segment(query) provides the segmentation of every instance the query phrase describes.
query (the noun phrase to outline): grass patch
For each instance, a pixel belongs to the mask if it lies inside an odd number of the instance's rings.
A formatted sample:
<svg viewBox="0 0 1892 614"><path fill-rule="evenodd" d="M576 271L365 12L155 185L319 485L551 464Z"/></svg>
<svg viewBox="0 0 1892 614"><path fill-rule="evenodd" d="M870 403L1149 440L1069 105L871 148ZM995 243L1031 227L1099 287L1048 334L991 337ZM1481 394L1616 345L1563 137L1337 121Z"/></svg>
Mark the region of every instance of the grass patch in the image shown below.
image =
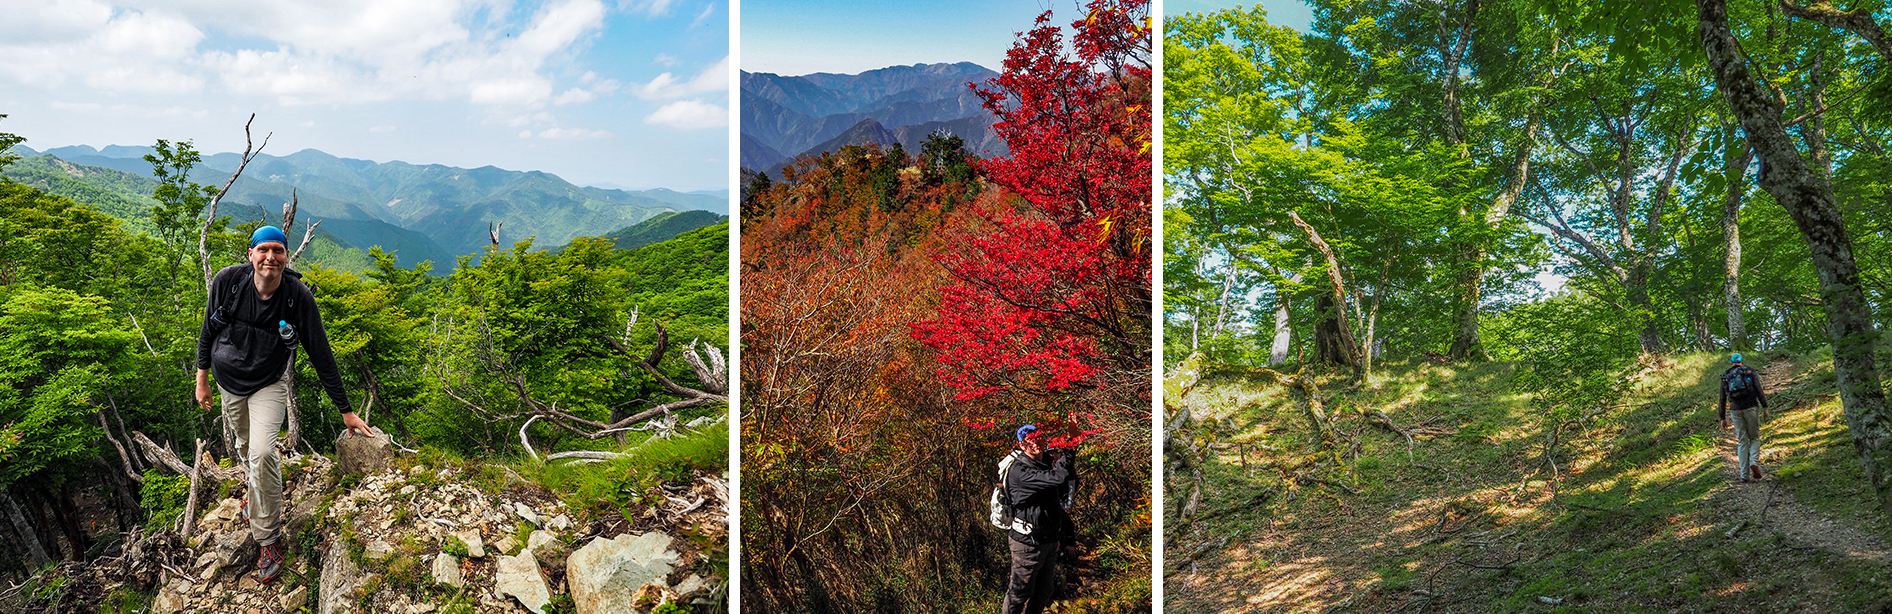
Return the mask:
<svg viewBox="0 0 1892 614"><path fill-rule="evenodd" d="M616 513L625 517L635 517L645 506L661 502L651 500L650 489L661 484L682 485L693 481L696 471L720 471L726 468L728 448L727 421L665 439L651 440L626 453L624 457L605 462L584 464L562 463L540 466L528 465L520 467L520 473L538 482L559 497L569 508L580 514L594 517L606 513Z"/></svg>
<svg viewBox="0 0 1892 614"><path fill-rule="evenodd" d="M1319 450L1295 394L1239 378L1211 376L1179 400L1196 418L1186 434L1204 451L1190 468L1173 468L1167 491L1169 602L1177 610L1320 610L1348 601L1347 611L1879 611L1892 605L1892 568L1869 558L1841 555L1792 541L1756 523L1753 510L1736 509L1729 461L1733 435L1716 423L1719 375L1727 366L1725 354L1682 354L1624 368L1618 394L1569 404L1539 396L1538 384L1520 384L1521 363L1448 364L1388 363L1361 382L1339 377L1319 378L1334 431L1346 434L1341 450ZM1892 544L1892 526L1871 497L1833 390L1829 351L1751 358L1769 388L1775 418L1763 425L1763 463L1777 476L1774 484L1836 523L1860 527ZM1412 443L1366 418L1375 409L1403 428L1426 426L1432 434ZM1194 518L1178 517L1193 495L1200 498ZM1247 455L1208 443L1245 443Z"/></svg>

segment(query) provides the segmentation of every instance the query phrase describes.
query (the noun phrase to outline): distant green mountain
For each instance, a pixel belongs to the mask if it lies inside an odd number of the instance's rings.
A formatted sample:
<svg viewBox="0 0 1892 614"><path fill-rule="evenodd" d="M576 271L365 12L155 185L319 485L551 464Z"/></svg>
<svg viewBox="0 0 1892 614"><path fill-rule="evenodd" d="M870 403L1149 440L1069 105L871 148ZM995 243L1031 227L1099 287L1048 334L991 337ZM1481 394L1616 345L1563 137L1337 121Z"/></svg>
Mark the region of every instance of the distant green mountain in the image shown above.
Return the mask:
<svg viewBox="0 0 1892 614"><path fill-rule="evenodd" d="M488 228L492 222L504 222L500 243L507 245L527 237L535 237L535 246L558 246L598 228L618 228L637 223L662 212L689 209L727 210L727 199L665 190L628 191L576 186L552 174L536 171L510 171L491 166L469 169L438 165L416 165L398 161L383 163L337 157L317 150L307 149L285 156L259 155L245 171L245 178L232 188L232 197L281 202L286 200L288 187L298 188L306 203L320 198L313 210L335 218L376 219L424 233L451 254L474 254L490 243ZM236 167L238 155L225 153L205 157L204 167L226 175Z"/></svg>
<svg viewBox="0 0 1892 614"><path fill-rule="evenodd" d="M726 221L728 217L705 211L686 211L660 214L637 224L623 228L602 237L613 240L615 250L634 250L645 246L670 240L686 232Z"/></svg>
<svg viewBox="0 0 1892 614"><path fill-rule="evenodd" d="M352 219L324 214L340 209L345 211L353 204L314 195L303 195L298 198L298 217L301 224L322 220L310 249L318 255L312 258L331 267L359 271L363 262L373 265L365 250L376 245L395 254L400 265L408 268L424 260L433 260L436 274L446 274L455 258L424 234L374 219ZM146 176L119 169L77 164L49 155L39 155L22 159L0 171L8 179L96 207L100 211L123 221L131 232L154 232L149 209L157 203L150 196L157 183ZM221 203L218 214L238 225L251 222L280 225L281 203L289 201L288 187L266 182L255 182L247 193L239 194L235 188ZM87 160L109 159L99 156L74 156ZM139 160L148 173L150 165Z"/></svg>
<svg viewBox="0 0 1892 614"><path fill-rule="evenodd" d="M128 231L149 233L156 230L149 221L151 207L158 203L150 197L157 183L148 178L112 169L74 164L50 155L42 154L24 158L0 170L0 176L76 202L91 204L100 211L126 222Z"/></svg>
<svg viewBox="0 0 1892 614"><path fill-rule="evenodd" d="M698 338L722 348L726 356L730 348L721 347L728 337L727 322L730 291L728 269L729 223L724 221L688 231L665 241L618 253L617 260L630 273L628 302L638 306L646 318L663 323L671 332L673 342L681 344Z"/></svg>
<svg viewBox="0 0 1892 614"><path fill-rule="evenodd" d="M577 236L631 226L663 213L694 210L722 213L728 210L727 191L623 190L577 186L546 172L505 170L490 166L475 169L341 158L311 148L283 156L257 155L223 199L226 205L241 204L276 213L295 195L302 219L321 219L342 243L362 247L379 245L397 253L404 267L428 259L446 269L457 255L476 254L490 242L489 224L503 222L500 241L504 246L531 236L539 248L562 246ZM150 165L140 158L151 148L70 146L46 150L57 156L21 173L49 186L77 181L99 187L97 182L67 173L54 159L78 168L108 169L150 181ZM113 191L117 199L96 194L78 197L136 225L150 205L148 184ZM240 161L236 153L207 155L190 176L199 184L221 186ZM75 185L60 188L77 197L85 189Z"/></svg>

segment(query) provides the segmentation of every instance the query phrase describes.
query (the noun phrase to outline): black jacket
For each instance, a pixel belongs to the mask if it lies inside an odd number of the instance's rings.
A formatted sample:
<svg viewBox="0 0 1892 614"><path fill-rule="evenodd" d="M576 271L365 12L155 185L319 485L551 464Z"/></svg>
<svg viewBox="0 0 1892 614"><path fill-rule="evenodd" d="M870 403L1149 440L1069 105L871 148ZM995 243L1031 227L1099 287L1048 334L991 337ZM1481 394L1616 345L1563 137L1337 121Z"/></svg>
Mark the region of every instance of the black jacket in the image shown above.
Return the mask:
<svg viewBox="0 0 1892 614"><path fill-rule="evenodd" d="M1725 371L1721 377L1719 411L1720 418L1725 421L1731 400L1736 410L1746 410L1757 406L1768 407L1768 403L1764 394L1762 386L1755 371L1745 365L1737 364ZM1747 376L1753 383L1753 395L1739 397L1731 396L1727 389L1727 383L1731 376Z"/></svg>
<svg viewBox="0 0 1892 614"><path fill-rule="evenodd" d="M1073 454L1069 450L1060 452L1056 461L1050 460L1048 452L1044 463L1023 455L1011 464L1005 482L1015 518L1031 526L1033 534L1026 536L1015 529L1010 532L1012 538L1031 544L1066 540L1076 535L1068 514L1064 508L1077 488L1077 475L1074 468Z"/></svg>
<svg viewBox="0 0 1892 614"><path fill-rule="evenodd" d="M293 352L280 338L278 321L286 321L296 330L297 344L305 350L332 402L343 414L352 411L312 293L300 280L300 274L286 268L277 291L267 300L261 299L253 282L253 265L247 263L224 268L213 277L197 349L197 368L211 370L221 388L240 396L247 396L279 380ZM229 325L217 331L210 317L234 295Z"/></svg>

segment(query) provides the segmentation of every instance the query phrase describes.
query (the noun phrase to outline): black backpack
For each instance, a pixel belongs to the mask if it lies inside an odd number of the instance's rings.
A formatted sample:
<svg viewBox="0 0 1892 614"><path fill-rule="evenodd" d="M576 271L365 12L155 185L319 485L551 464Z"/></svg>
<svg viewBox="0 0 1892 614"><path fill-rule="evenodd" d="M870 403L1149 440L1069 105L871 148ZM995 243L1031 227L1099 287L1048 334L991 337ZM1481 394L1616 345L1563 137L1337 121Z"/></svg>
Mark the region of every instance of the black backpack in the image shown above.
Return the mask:
<svg viewBox="0 0 1892 614"><path fill-rule="evenodd" d="M1757 396L1759 392L1759 386L1752 369L1743 365L1738 365L1725 372L1722 377L1722 383L1723 391L1731 398L1743 400L1751 399Z"/></svg>

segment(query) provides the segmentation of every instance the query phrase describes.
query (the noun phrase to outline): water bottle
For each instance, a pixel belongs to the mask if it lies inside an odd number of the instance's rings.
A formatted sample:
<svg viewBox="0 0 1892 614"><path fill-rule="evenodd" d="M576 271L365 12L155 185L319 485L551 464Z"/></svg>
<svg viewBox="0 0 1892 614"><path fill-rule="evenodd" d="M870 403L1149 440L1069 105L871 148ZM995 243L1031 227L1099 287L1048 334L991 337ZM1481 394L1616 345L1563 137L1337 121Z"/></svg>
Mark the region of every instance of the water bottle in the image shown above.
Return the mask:
<svg viewBox="0 0 1892 614"><path fill-rule="evenodd" d="M284 320L279 320L279 334L286 346L293 350L296 345L296 333L293 327Z"/></svg>

